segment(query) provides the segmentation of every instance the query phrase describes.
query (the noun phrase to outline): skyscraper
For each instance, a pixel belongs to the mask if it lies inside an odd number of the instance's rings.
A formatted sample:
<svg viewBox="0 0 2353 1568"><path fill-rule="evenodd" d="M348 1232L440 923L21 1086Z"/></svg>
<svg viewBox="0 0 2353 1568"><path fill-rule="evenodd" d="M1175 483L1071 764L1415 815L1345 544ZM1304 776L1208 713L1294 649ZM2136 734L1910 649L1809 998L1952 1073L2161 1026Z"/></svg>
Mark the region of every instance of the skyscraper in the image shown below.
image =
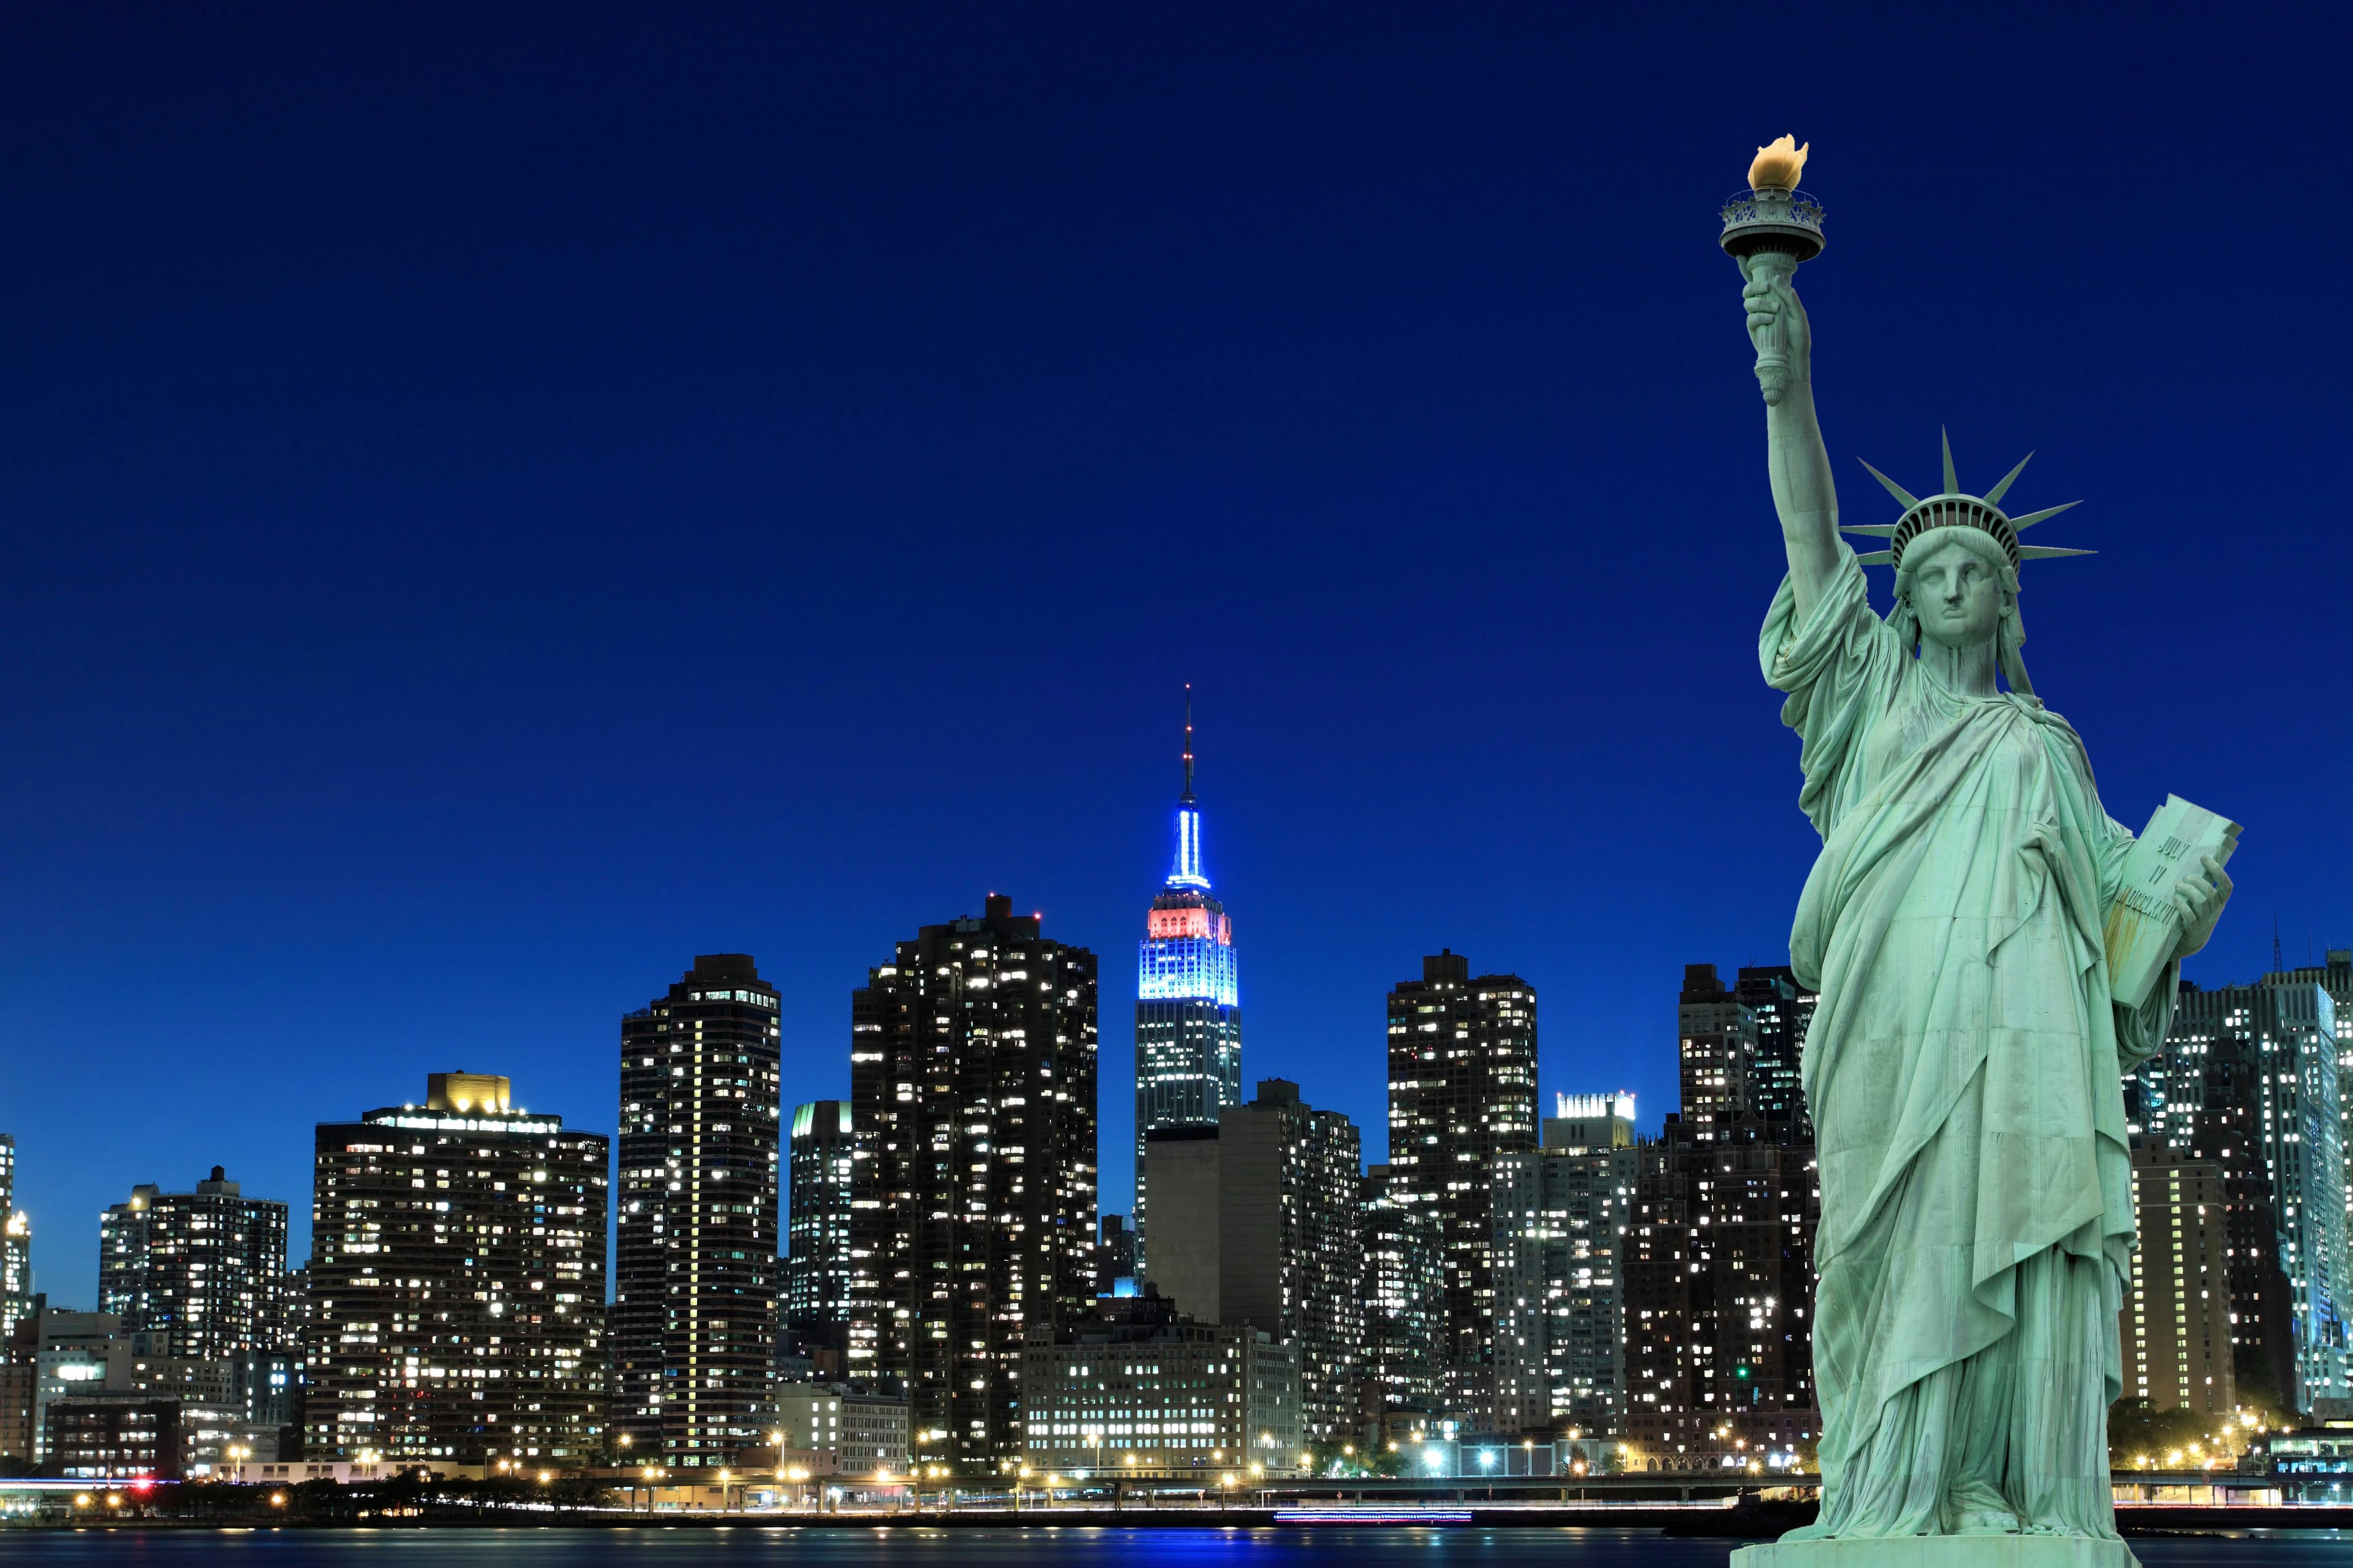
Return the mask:
<svg viewBox="0 0 2353 1568"><path fill-rule="evenodd" d="M2225 1420L2235 1412L2224 1177L2220 1163L2201 1160L2144 1135L2134 1135L2132 1177L2139 1244L2133 1257L2131 1289L2119 1312L2124 1399L2145 1401L2152 1414L2183 1408Z"/></svg>
<svg viewBox="0 0 2353 1568"><path fill-rule="evenodd" d="M2308 1412L2316 1402L2348 1397L2348 1259L2340 1043L2332 996L2315 981L2202 989L2182 982L2165 1050L2137 1071L2128 1099L2142 1134L2221 1166L2237 1393L2242 1401L2275 1401L2284 1408Z"/></svg>
<svg viewBox="0 0 2353 1568"><path fill-rule="evenodd" d="M777 1329L780 1140L779 999L748 954L698 954L691 969L661 997L622 1020L616 1294L613 1310L614 1426L639 1453L678 1467L723 1467L766 1439L765 1417Z"/></svg>
<svg viewBox="0 0 2353 1568"><path fill-rule="evenodd" d="M1388 995L1390 1197L1396 1202L1438 1215L1442 1234L1444 1399L1450 1410L1482 1413L1492 1408L1495 1392L1497 1288L1493 1266L1493 1173L1497 1155L1536 1148L1536 995L1532 986L1514 974L1471 976L1467 958L1447 952L1423 958L1421 980L1399 983Z"/></svg>
<svg viewBox="0 0 2353 1568"><path fill-rule="evenodd" d="M507 1078L459 1071L428 1075L425 1104L385 1108L317 1128L303 1448L313 1460L354 1459L364 1450L394 1461L582 1463L599 1448L606 1409L606 1271L609 1141L601 1134L565 1131L561 1117L513 1109Z"/></svg>
<svg viewBox="0 0 2353 1568"><path fill-rule="evenodd" d="M1663 1469L1706 1468L1767 1453L1785 1464L1820 1431L1812 1368L1812 1248L1820 1216L1820 1182L1814 1148L1796 1121L1765 1120L1750 1099L1758 1088L1757 1016L1707 964L1687 965L1676 1005L1684 1107L1668 1118L1660 1141L1639 1143L1634 1202L1621 1247L1626 1427L1643 1467Z"/></svg>
<svg viewBox="0 0 2353 1568"><path fill-rule="evenodd" d="M1813 1134L1801 1081L1802 1048L1819 997L1799 984L1789 965L1739 967L1734 998L1748 1011L1756 1033L1755 1055L1750 1072L1749 1104L1767 1124L1787 1129L1787 1136L1810 1143Z"/></svg>
<svg viewBox="0 0 2353 1568"><path fill-rule="evenodd" d="M837 1358L846 1348L851 1277L850 1226L856 1149L849 1102L821 1100L796 1107L790 1129L786 1316L788 1340L805 1353L825 1351Z"/></svg>
<svg viewBox="0 0 2353 1568"><path fill-rule="evenodd" d="M983 1474L1019 1449L1021 1358L1031 1331L1059 1330L1092 1309L1096 1279L1097 966L1092 952L1042 938L1038 916L1016 917L1009 897L988 894L983 916L923 927L852 994L852 1113L859 1147L854 1192L849 1374L902 1378L910 1394L914 1461Z"/></svg>
<svg viewBox="0 0 2353 1568"><path fill-rule="evenodd" d="M1240 1102L1241 1024L1231 920L1211 890L1202 860L1200 816L1194 790L1194 752L1188 687L1183 756L1184 784L1176 809L1175 855L1169 874L1147 913L1147 935L1140 942L1135 1027L1135 1205L1134 1217L1140 1271L1150 1274L1145 1145L1148 1133L1159 1128L1216 1125L1222 1107Z"/></svg>
<svg viewBox="0 0 2353 1568"><path fill-rule="evenodd" d="M128 1200L105 1209L100 1220L100 1310L118 1317L126 1331L145 1335L145 1349L157 1355L221 1361L237 1352L265 1352L284 1350L288 1206L282 1202L247 1198L218 1165L189 1193L164 1193L154 1184L135 1185Z"/></svg>
<svg viewBox="0 0 2353 1568"><path fill-rule="evenodd" d="M0 1132L0 1348L6 1345L16 1320L32 1310L33 1286L30 1256L31 1226L28 1217L15 1205L16 1146L12 1136Z"/></svg>
<svg viewBox="0 0 2353 1568"><path fill-rule="evenodd" d="M1360 1177L1358 1214L1362 1253L1360 1294L1366 1315L1366 1348L1360 1388L1359 1418L1378 1427L1392 1412L1409 1418L1437 1414L1442 1381L1444 1320L1443 1228L1437 1206L1403 1204L1391 1197L1392 1172L1388 1164L1373 1164Z"/></svg>
<svg viewBox="0 0 2353 1568"><path fill-rule="evenodd" d="M1678 1007L1681 1120L1687 1135L1704 1142L1723 1135L1731 1118L1739 1111L1753 1109L1752 1080L1757 1066L1757 1033L1755 1016L1734 990L1719 981L1714 963L1687 964Z"/></svg>
<svg viewBox="0 0 2353 1568"><path fill-rule="evenodd" d="M1557 1097L1558 1116L1544 1120L1540 1149L1498 1155L1494 1178L1499 1310L1497 1398L1492 1426L1504 1433L1574 1430L1590 1437L1624 1430L1624 1368L1620 1250L1637 1186L1638 1159L1633 1138L1634 1098L1622 1094Z"/></svg>
<svg viewBox="0 0 2353 1568"><path fill-rule="evenodd" d="M1299 1351L1303 1420L1311 1439L1336 1441L1356 1417L1366 1344L1361 1286L1363 1241L1356 1216L1361 1153L1359 1131L1343 1113L1309 1108L1288 1080L1268 1079L1248 1104L1225 1107L1217 1128L1156 1129L1148 1146L1153 1173L1176 1207L1165 1212L1163 1265L1157 1285L1178 1310L1204 1323L1255 1327Z"/></svg>
<svg viewBox="0 0 2353 1568"><path fill-rule="evenodd" d="M1719 1468L1727 1458L1791 1455L1821 1430L1812 1371L1812 1242L1820 1219L1820 1186L1812 1146L1778 1142L1754 1115L1743 1115L1703 1139L1670 1117L1664 1139L1639 1146L1641 1173L1623 1249L1627 1426L1641 1467L1666 1470Z"/></svg>

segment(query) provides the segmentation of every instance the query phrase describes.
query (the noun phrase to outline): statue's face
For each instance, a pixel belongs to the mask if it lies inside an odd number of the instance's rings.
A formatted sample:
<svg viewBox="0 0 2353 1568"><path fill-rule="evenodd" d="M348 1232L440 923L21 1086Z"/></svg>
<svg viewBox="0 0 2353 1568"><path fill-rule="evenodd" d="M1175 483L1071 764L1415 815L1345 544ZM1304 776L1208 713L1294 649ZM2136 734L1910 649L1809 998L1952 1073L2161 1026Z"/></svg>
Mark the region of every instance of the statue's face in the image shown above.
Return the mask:
<svg viewBox="0 0 2353 1568"><path fill-rule="evenodd" d="M2000 625L2005 595L1998 571L1966 545L1949 542L1932 546L1926 556L1910 564L1910 598L1923 637L1954 649L1976 647L1991 639Z"/></svg>

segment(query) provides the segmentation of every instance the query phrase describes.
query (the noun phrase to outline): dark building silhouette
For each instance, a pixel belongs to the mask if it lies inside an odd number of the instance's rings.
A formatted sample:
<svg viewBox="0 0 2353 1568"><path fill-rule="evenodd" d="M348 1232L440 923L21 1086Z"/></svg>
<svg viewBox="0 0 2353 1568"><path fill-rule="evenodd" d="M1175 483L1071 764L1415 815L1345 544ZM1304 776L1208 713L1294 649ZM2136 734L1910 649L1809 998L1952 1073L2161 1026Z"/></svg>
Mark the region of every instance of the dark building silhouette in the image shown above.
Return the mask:
<svg viewBox="0 0 2353 1568"><path fill-rule="evenodd" d="M1537 999L1534 987L1514 974L1471 975L1467 959L1448 950L1422 960L1422 979L1397 984L1388 995L1390 1198L1440 1218L1443 1280L1442 1393L1448 1409L1482 1413L1493 1407L1496 1393L1497 1280L1493 1257L1493 1163L1498 1154L1535 1150L1538 1137L1536 1101Z"/></svg>
<svg viewBox="0 0 2353 1568"><path fill-rule="evenodd" d="M565 1131L559 1117L512 1108L508 1079L487 1074L429 1074L426 1103L387 1108L316 1128L303 1448L311 1460L352 1460L370 1452L386 1460L579 1465L602 1446L607 1399L606 1276L609 1141L602 1134Z"/></svg>
<svg viewBox="0 0 2353 1568"><path fill-rule="evenodd" d="M1009 898L989 894L983 915L922 928L852 995L852 1111L858 1142L849 1362L852 1380L902 1379L910 1399L913 1462L985 1475L1020 1451L1023 1352L1032 1333L1058 1331L1092 1312L1097 1286L1097 961L1091 952L1042 938L1037 916L1015 916Z"/></svg>
<svg viewBox="0 0 2353 1568"><path fill-rule="evenodd" d="M662 997L622 1020L615 1302L613 1310L614 1426L637 1455L681 1468L729 1466L740 1451L765 1444L771 1365L778 1333L780 1137L778 999L748 954L706 954Z"/></svg>
<svg viewBox="0 0 2353 1568"><path fill-rule="evenodd" d="M1099 1247L1098 1295L1112 1296L1124 1279L1133 1283L1136 1274L1135 1236L1125 1215L1104 1214L1100 1216L1098 1237Z"/></svg>

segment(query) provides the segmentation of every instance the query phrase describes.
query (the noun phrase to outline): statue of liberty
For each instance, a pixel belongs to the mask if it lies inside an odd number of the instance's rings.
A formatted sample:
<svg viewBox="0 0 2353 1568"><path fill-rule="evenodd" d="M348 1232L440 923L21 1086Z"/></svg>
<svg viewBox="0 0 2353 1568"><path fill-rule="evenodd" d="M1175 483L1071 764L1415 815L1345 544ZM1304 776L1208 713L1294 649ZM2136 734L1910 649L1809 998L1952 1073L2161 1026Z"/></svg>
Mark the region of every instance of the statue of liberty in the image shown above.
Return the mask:
<svg viewBox="0 0 2353 1568"><path fill-rule="evenodd" d="M1872 469L1905 510L1894 524L1842 525L1810 387L1810 332L1787 258L1765 252L1742 261L1747 318L1767 392L1770 479L1788 563L1758 638L1761 668L1801 741L1801 805L1823 838L1790 932L1792 969L1820 994L1803 1054L1803 1084L1817 1133L1821 1197L1813 1350L1822 1412L1820 1518L1786 1542L1936 1536L2029 1535L2116 1541L2105 1419L2122 1385L2117 1322L2136 1238L2121 1077L2163 1045L2182 958L2203 947L2232 889L2218 860L2204 857L2173 894L2180 936L2141 1005L2115 1001L2103 929L2135 837L2104 812L2079 734L2038 699L2021 658L2020 563L2079 552L2021 546L2020 532L2052 513L2009 518L1999 507L2019 469L1978 497L1961 492L1947 443L1940 493L1919 500ZM1862 564L1894 567L1894 605L1883 619L1868 606ZM1889 547L1858 557L1841 531L1885 536ZM1767 1562L1810 1561L1810 1550L1781 1545Z"/></svg>

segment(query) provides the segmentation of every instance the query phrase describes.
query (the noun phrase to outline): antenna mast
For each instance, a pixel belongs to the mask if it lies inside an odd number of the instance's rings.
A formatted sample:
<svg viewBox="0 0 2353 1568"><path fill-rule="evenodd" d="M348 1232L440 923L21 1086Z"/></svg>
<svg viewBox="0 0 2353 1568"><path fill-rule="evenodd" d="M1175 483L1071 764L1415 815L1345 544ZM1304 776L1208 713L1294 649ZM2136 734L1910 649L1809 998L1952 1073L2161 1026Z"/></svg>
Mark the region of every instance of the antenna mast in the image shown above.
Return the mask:
<svg viewBox="0 0 2353 1568"><path fill-rule="evenodd" d="M1185 685L1185 716L1183 753L1184 773L1184 787L1181 801L1188 805L1193 803L1195 798L1194 784L1194 731L1191 712L1191 686L1188 681Z"/></svg>

